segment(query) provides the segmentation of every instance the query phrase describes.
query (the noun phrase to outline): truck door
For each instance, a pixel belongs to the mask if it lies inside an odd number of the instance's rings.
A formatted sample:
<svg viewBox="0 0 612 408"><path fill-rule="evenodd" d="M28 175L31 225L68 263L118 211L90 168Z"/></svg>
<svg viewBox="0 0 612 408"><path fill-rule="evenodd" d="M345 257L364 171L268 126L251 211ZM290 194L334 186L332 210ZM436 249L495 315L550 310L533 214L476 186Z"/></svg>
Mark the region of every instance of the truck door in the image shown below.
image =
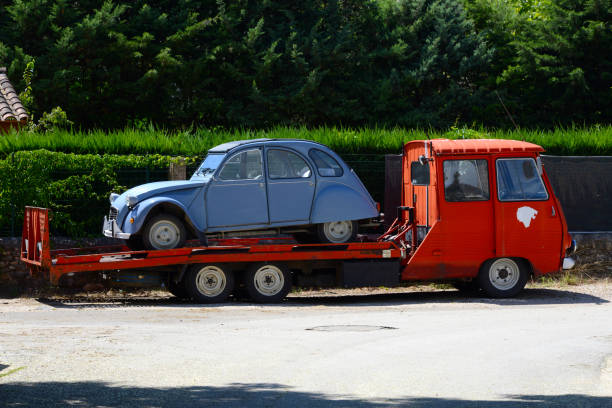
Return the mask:
<svg viewBox="0 0 612 408"><path fill-rule="evenodd" d="M441 242L440 260L441 264L440 278L477 276L478 266L487 259L493 257L494 251L494 228L492 196L490 189L490 159L485 156L470 156L453 159L446 159L442 161L442 168L444 191L440 193L440 221L441 233L444 238Z"/></svg>
<svg viewBox="0 0 612 408"><path fill-rule="evenodd" d="M532 156L521 158L498 158L495 162L497 190L495 200L496 228L496 257L516 257L527 258L532 264L535 270L542 273L558 270L562 251L562 223L559 210L556 205L552 191L545 184L542 178L542 167Z"/></svg>

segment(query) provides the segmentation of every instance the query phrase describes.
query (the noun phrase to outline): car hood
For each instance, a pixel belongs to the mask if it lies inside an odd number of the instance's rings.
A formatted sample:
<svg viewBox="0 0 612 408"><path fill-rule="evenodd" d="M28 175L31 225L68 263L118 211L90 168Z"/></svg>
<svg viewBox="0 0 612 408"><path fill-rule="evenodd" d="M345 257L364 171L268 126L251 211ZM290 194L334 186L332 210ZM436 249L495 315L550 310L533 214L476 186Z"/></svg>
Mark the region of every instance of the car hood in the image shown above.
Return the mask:
<svg viewBox="0 0 612 408"><path fill-rule="evenodd" d="M169 192L181 190L199 188L207 184L207 181L197 180L195 181L189 180L183 181L165 181L149 183L134 187L121 194L112 204L112 206L119 209L126 205L126 198L129 196L135 197L139 203L140 202L150 197L162 195Z"/></svg>

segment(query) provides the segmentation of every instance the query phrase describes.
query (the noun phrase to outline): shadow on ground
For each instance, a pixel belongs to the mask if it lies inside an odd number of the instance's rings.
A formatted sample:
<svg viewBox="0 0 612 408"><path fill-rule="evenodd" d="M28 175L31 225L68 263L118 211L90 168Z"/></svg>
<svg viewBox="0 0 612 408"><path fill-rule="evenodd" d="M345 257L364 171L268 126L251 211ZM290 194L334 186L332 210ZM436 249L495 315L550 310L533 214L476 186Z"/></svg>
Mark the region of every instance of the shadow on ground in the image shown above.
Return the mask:
<svg viewBox="0 0 612 408"><path fill-rule="evenodd" d="M533 305L592 304L607 304L608 300L592 295L564 290L552 289L525 289L518 297L507 299L497 299L487 298L481 295L467 295L462 292L453 290L375 294L365 294L334 296L323 295L305 296L298 294L293 294L282 302L278 304L270 304L267 306L284 307L306 307L315 305L336 306L378 306L403 305L424 303L445 304L484 304L524 306ZM171 296L165 297L138 297L128 298L106 297L82 297L76 296L68 298L41 298L37 299L40 303L57 308L89 308L149 307L153 306L185 308L198 307L219 307L254 304L248 302L231 299L227 303L217 304L200 305L188 300L182 300Z"/></svg>
<svg viewBox="0 0 612 408"><path fill-rule="evenodd" d="M329 407L333 408L346 407L366 407L371 408L393 406L420 407L486 407L501 408L521 406L536 407L612 407L612 397L598 397L583 395L526 395L506 396L504 401L450 399L440 398L413 398L369 400L296 391L280 384L234 384L218 387L204 386L165 388L127 387L98 382L46 382L44 383L10 383L0 384L0 399L5 407L63 407L67 406L90 407L130 407L134 408L167 407L207 407L211 406L232 407Z"/></svg>

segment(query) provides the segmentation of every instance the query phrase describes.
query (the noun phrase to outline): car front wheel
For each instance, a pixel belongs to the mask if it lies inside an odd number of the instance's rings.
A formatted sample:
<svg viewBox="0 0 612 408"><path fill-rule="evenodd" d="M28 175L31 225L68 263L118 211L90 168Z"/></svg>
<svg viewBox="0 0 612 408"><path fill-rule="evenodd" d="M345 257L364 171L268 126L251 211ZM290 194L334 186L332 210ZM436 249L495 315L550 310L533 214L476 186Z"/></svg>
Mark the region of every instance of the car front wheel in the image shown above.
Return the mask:
<svg viewBox="0 0 612 408"><path fill-rule="evenodd" d="M143 236L143 243L147 249L155 249L157 250L178 248L183 246L186 240L186 230L183 222L173 215L162 213L151 218L147 223L144 229Z"/></svg>
<svg viewBox="0 0 612 408"><path fill-rule="evenodd" d="M330 243L345 243L354 240L358 229L358 224L354 221L334 221L321 224L319 224L317 228L318 236L321 242Z"/></svg>

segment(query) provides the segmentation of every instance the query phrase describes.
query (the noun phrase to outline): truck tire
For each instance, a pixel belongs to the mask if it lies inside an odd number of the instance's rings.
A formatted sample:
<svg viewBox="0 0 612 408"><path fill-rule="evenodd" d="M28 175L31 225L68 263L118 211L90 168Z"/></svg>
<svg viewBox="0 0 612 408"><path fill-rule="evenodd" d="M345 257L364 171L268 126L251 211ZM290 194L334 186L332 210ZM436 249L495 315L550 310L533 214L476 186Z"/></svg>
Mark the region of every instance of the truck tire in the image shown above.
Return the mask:
<svg viewBox="0 0 612 408"><path fill-rule="evenodd" d="M219 303L225 301L232 292L234 288L234 276L232 272L228 270L227 265L217 264L195 264L190 267L186 273L184 279L184 285L188 294L197 302L202 303Z"/></svg>
<svg viewBox="0 0 612 408"><path fill-rule="evenodd" d="M529 271L528 266L524 260L517 258L494 258L485 262L480 269L478 277L478 283L483 290L488 296L496 298L506 298L516 296L524 287L528 279Z"/></svg>
<svg viewBox="0 0 612 408"><path fill-rule="evenodd" d="M250 266L246 273L244 282L247 292L252 300L261 303L273 303L281 301L289 292L292 286L291 275L287 267L283 264L257 263Z"/></svg>
<svg viewBox="0 0 612 408"><path fill-rule="evenodd" d="M320 242L327 243L343 243L350 242L354 240L358 230L358 223L354 221L345 220L347 221L336 221L318 224L317 228L317 232Z"/></svg>
<svg viewBox="0 0 612 408"><path fill-rule="evenodd" d="M187 232L183 222L174 215L161 213L148 220L144 228L142 236L144 246L148 249L152 249L157 250L179 248L184 246L186 240Z"/></svg>

